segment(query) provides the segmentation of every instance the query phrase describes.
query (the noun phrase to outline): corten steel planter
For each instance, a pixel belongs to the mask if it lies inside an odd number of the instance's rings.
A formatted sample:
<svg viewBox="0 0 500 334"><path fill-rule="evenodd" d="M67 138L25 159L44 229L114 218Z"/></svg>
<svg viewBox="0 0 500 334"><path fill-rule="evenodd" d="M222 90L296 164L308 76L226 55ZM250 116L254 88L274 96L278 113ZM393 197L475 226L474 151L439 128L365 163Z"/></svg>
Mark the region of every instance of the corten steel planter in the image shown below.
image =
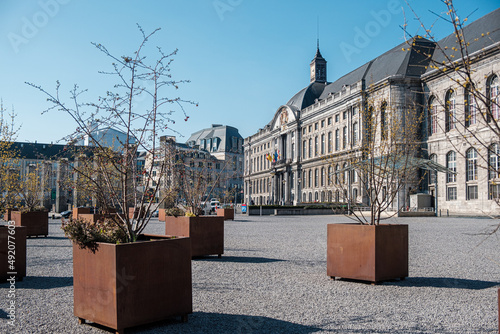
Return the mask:
<svg viewBox="0 0 500 334"><path fill-rule="evenodd" d="M221 216L224 217L224 220L233 220L234 222L234 209L217 209L216 212L217 212L217 216Z"/></svg>
<svg viewBox="0 0 500 334"><path fill-rule="evenodd" d="M328 224L327 229L327 275L333 278L337 277L372 282L376 283L384 280L403 279L408 276L408 225L386 225L336 224Z"/></svg>
<svg viewBox="0 0 500 334"><path fill-rule="evenodd" d="M91 223L97 222L98 220L102 220L102 219L111 217L111 215L98 214L94 214L88 213L89 214L82 213L84 214L78 214L78 218L85 220Z"/></svg>
<svg viewBox="0 0 500 334"><path fill-rule="evenodd" d="M170 239L165 236L145 235L145 237L152 240L121 244L100 243L95 253L87 249L82 249L77 245L73 243L74 315L79 318L79 322L84 324L86 320L115 329L117 333L123 333L126 328L159 321L179 315L183 321L187 321L188 314L192 313L192 297L191 242L189 238L180 238Z"/></svg>
<svg viewBox="0 0 500 334"><path fill-rule="evenodd" d="M79 215L84 214L90 214L91 212L91 208L90 208L84 207L86 208L73 208L72 212L73 218L73 219L77 219Z"/></svg>
<svg viewBox="0 0 500 334"><path fill-rule="evenodd" d="M165 221L166 214L166 210L164 209L159 209L158 212L158 217L159 221Z"/></svg>
<svg viewBox="0 0 500 334"><path fill-rule="evenodd" d="M14 209L6 209L6 211L4 215L4 220L7 221L11 221L11 214L13 210L14 212Z"/></svg>
<svg viewBox="0 0 500 334"><path fill-rule="evenodd" d="M11 211L11 220L15 221L15 226L23 226L27 227L27 233L26 231L28 237L33 236L45 235L43 236L47 237L48 233L48 211L43 211L27 212L23 213L19 211Z"/></svg>
<svg viewBox="0 0 500 334"><path fill-rule="evenodd" d="M136 208L134 209L133 207L129 207L129 219L135 219L139 218L139 212L140 212L141 213L140 218L142 218L146 217L148 213L147 210L143 209L142 211L139 211L140 209L141 208Z"/></svg>
<svg viewBox="0 0 500 334"><path fill-rule="evenodd" d="M165 235L191 237L192 257L211 255L216 255L220 258L224 251L224 217L214 216L183 217L166 216L165 225Z"/></svg>
<svg viewBox="0 0 500 334"><path fill-rule="evenodd" d="M4 281L13 276L15 276L17 280L21 281L26 275L26 237L27 227L21 226L14 226L14 233L8 231L13 229L5 225L0 225L0 281ZM9 263L9 255L14 255L14 263ZM9 240L11 241L10 246L9 248ZM8 274L10 273L16 273L14 274Z"/></svg>

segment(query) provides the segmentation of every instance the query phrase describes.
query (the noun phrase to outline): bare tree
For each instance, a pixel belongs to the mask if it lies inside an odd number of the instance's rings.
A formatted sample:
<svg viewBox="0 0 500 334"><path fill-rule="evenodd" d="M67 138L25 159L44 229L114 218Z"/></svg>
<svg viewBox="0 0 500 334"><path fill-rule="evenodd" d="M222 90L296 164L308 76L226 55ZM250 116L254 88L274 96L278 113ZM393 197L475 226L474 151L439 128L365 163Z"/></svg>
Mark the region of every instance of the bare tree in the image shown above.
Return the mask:
<svg viewBox="0 0 500 334"><path fill-rule="evenodd" d="M155 154L159 145L159 134L175 123L174 116L176 112L182 113L182 118L188 120L183 106L197 104L174 95L180 85L189 81L173 79L170 67L177 52L166 53L160 48L156 47L157 57L153 61L146 57L148 40L160 30L158 29L147 35L139 25L142 40L133 55L120 57L114 56L104 45L93 43L93 45L112 61L112 71L99 73L112 76L118 80L115 86L95 102L82 102L82 95L86 92L75 85L70 94L71 103L65 103L60 95L60 85L58 81L54 94L39 86L28 83L46 95L52 105L45 112L55 109L67 114L75 121L77 129L68 139L70 143L76 143L84 137L93 146L91 159L86 163L74 166L78 181L86 183L86 188L91 189L101 197L102 203L106 208L118 208L125 214L112 216L113 224L125 234L125 242L134 242L143 231L150 219L149 215L143 214L152 208L153 202L145 189L145 184L151 184L153 166L160 166L159 173L165 173L167 165ZM112 145L105 141L102 132L96 130L95 123L110 129L121 131L124 135L114 137ZM153 160L148 170L141 169L137 164L138 152L147 152ZM128 210L131 206L138 212L129 219ZM155 194L159 188L158 183L154 188Z"/></svg>

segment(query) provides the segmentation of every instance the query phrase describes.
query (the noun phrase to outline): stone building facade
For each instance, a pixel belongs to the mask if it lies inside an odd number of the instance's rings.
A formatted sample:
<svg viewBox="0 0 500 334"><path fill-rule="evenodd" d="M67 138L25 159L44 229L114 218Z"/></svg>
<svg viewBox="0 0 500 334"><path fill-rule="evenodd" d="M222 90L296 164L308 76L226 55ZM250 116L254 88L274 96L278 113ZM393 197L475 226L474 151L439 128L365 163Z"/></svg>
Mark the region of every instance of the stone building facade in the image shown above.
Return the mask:
<svg viewBox="0 0 500 334"><path fill-rule="evenodd" d="M406 42L399 45L333 82L328 82L326 75L326 61L321 55L319 48L310 64L311 76L309 85L297 93L285 104L279 107L270 122L244 141L245 161L244 181L245 201L250 204L292 204L316 202L342 202L349 201L362 204L366 202L366 193L356 172L346 171L345 179L349 179L349 188L339 185L338 171L344 171L350 159L361 156L361 145L366 135L363 108L374 108L380 118L386 105L402 116L408 109L423 120L419 123L421 140L420 157L431 159L452 169L454 165L445 159L453 147L462 147L456 159L456 181L448 182L449 174L439 173L436 180L434 174L425 177L412 189L404 189L392 207L409 206L409 193L428 193L438 198L432 203L439 203L439 208L458 213L470 213L479 208L485 212L500 211L491 194L487 169L479 171L473 181L466 181L466 157L468 148L458 136L453 137L453 131L429 133L431 119L429 103L436 95L443 101L445 94L453 88L448 76L431 68L432 61L440 61L438 49L447 45L451 48L452 34L437 43L418 37L410 41L411 48ZM474 46L470 46L471 57L482 52L474 64L477 77L484 77L484 89L489 89L487 82L494 82L500 73L498 33L500 18L500 9L466 26L467 38L473 40L486 31L490 33ZM456 103L463 103L463 89L456 93ZM482 127L481 135L487 137L493 135ZM455 190L457 199L448 199ZM467 191L471 192L474 199L467 199ZM443 114L442 107L434 110ZM477 196L475 192L474 184L478 186ZM442 128L446 127L441 116ZM432 60L425 55L433 54ZM455 142L450 143L450 135Z"/></svg>

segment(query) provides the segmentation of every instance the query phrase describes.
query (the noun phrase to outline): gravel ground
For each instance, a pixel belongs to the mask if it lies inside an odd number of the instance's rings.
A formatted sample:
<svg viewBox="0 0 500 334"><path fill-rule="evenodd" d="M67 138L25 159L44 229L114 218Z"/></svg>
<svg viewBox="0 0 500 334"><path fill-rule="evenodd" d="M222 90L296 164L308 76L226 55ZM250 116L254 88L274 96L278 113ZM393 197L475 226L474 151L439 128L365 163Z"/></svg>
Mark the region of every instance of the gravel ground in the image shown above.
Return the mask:
<svg viewBox="0 0 500 334"><path fill-rule="evenodd" d="M395 281L374 285L342 280L331 281L326 274L326 224L351 221L344 216L319 216L307 217L293 216L265 217L236 215L236 220L225 222L225 251L221 260L215 256L193 260L193 313L186 324L177 319L129 329L128 333L430 333L498 333L497 289L500 285L500 232L488 238L483 233L492 230L496 221L485 219L457 218L398 218L391 221L409 225L410 261L410 277L403 281ZM7 313L9 284L0 283L0 333L109 333L110 331L94 325L79 325L73 314L72 271L72 252L70 243L62 234L59 220L50 220L49 237L28 239L28 258L27 277L21 282L16 282L16 326L8 325ZM148 227L148 232L163 234L164 224L154 219Z"/></svg>

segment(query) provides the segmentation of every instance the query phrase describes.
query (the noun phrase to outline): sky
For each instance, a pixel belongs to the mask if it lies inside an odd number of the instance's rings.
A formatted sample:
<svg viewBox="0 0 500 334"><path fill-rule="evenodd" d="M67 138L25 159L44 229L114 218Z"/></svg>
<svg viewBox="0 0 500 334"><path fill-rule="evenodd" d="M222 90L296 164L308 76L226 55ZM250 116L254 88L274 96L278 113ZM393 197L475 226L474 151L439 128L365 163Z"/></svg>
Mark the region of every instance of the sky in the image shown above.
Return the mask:
<svg viewBox="0 0 500 334"><path fill-rule="evenodd" d="M342 1L320 0L107 0L0 0L0 97L7 112L15 111L18 130L17 141L57 143L75 130L76 125L69 115L55 110L43 113L50 105L43 94L24 82L30 82L54 93L57 80L61 83L62 99L70 103L68 92L76 85L87 90L83 98L88 101L95 101L113 87L114 80L98 72L111 70L111 61L90 43L100 43L118 57L132 55L141 41L137 23L147 32L161 28L149 42L151 47L158 46L166 52L178 50L171 67L173 79L191 81L181 85L178 90L165 92L199 104L184 106L189 120L180 111L173 115L174 123L163 134L176 135L179 142L185 142L190 134L214 124L235 126L244 138L255 133L271 121L276 111L296 93L309 84L309 64L315 55L318 36L322 55L327 61L327 79L332 82L404 41L404 32L401 27L407 21L410 34L424 34L416 18L404 0L360 0ZM439 0L407 0L426 25L433 25L432 33L438 40L452 32L450 24L436 16L445 13L445 5ZM459 15L473 21L498 8L499 0L454 0ZM152 60L156 55L152 47L148 56Z"/></svg>

